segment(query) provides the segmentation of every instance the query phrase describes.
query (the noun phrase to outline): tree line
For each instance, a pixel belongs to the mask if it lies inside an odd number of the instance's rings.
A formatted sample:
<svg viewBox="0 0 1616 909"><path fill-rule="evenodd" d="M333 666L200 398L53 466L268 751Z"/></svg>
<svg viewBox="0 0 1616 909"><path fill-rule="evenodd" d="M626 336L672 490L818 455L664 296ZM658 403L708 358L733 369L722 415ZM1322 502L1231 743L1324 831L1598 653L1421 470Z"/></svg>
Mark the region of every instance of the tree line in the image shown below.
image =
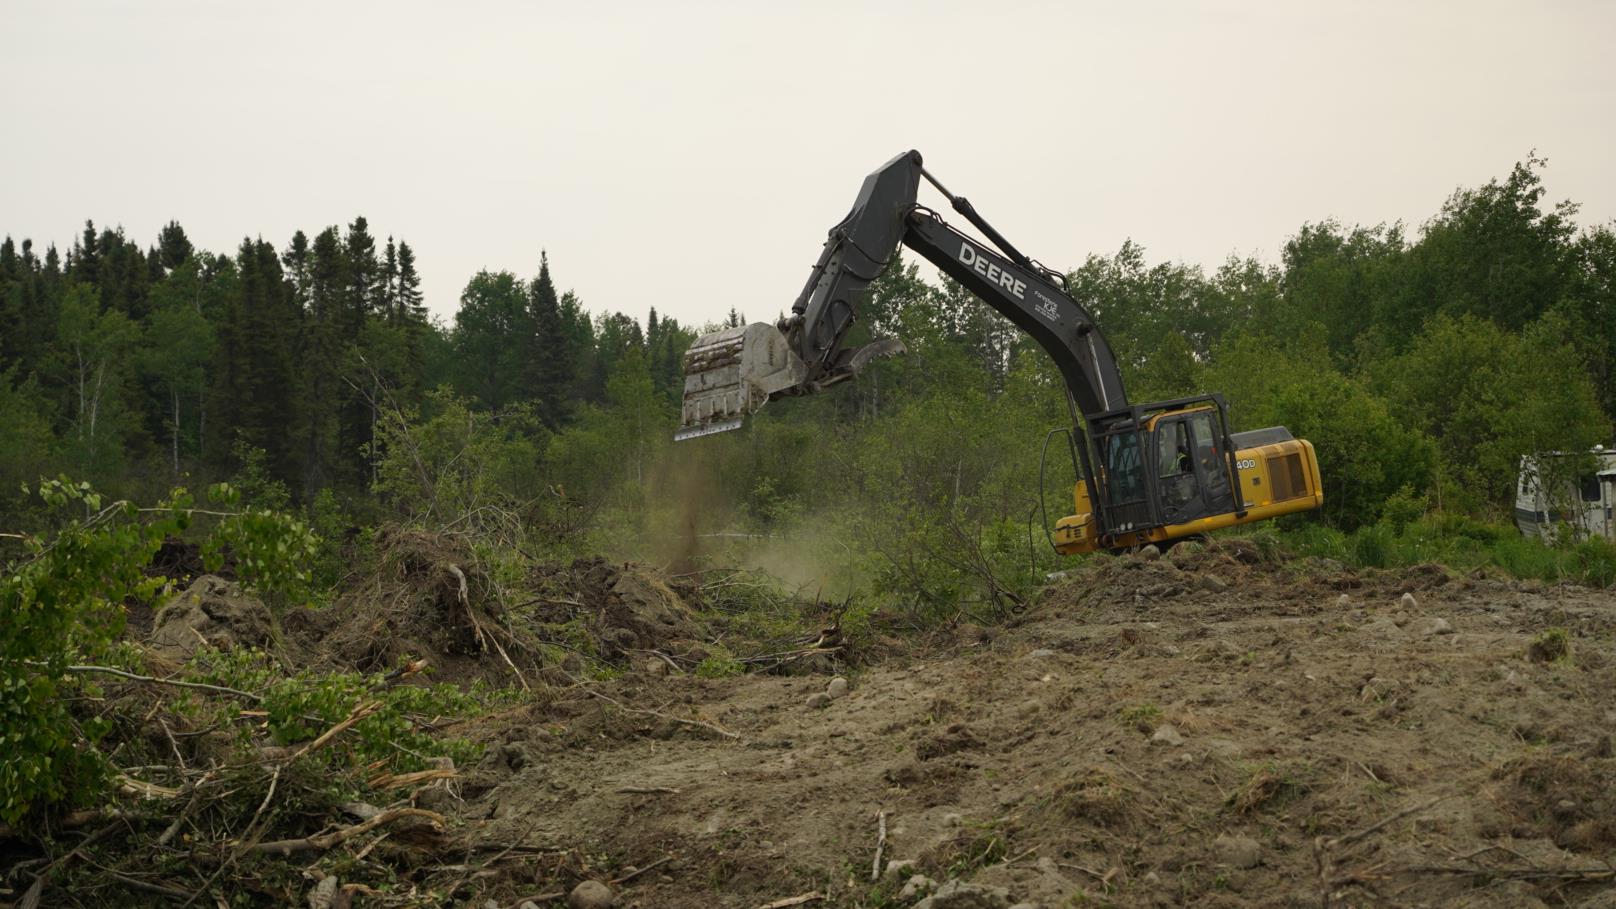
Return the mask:
<svg viewBox="0 0 1616 909"><path fill-rule="evenodd" d="M288 500L311 502L323 493L363 499L378 480L378 427L388 409L418 417L431 389L444 388L491 412L528 404L550 431L567 423L580 406L605 401L608 378L620 367L646 370L657 393L671 398L678 383L680 356L694 334L652 310L646 325L620 312L592 318L572 292L558 294L544 253L530 281L508 272L479 273L468 282L452 326L430 319L422 297L415 251L404 239L378 239L363 216L343 228L330 225L312 236L298 230L281 249L260 238L244 238L232 256L195 248L178 222L169 222L145 248L119 228L98 230L91 221L66 252L7 237L0 244L0 414L9 430L0 441L0 495L14 498L19 483L62 472L114 491L159 490L188 476L193 482L252 470L282 487Z"/></svg>
<svg viewBox="0 0 1616 909"><path fill-rule="evenodd" d="M829 394L770 404L748 430L669 447L678 410L682 353L697 333L671 319L588 312L574 292L560 292L544 253L528 279L504 270L471 276L449 325L427 318L410 245L376 238L363 218L276 247L246 238L232 257L193 249L178 223L165 226L149 249L91 225L64 255L5 240L0 256L0 419L0 495L43 473L158 486L182 474L259 476L304 505L326 494L415 516L496 512L570 544L738 525L766 531L838 513L901 564L920 547L964 567L995 533L1009 542L1039 498L1037 450L1045 429L1066 422L1064 394L1050 361L1010 324L950 281L923 281L913 263L894 266L872 285L854 332L902 337L910 350ZM1457 189L1424 224L1345 225L1328 219L1301 225L1275 262L1233 256L1216 269L1150 259L1137 242L1088 257L1067 274L1070 293L1098 317L1136 401L1222 391L1238 430L1282 423L1317 445L1327 494L1324 522L1348 530L1398 515L1434 510L1507 520L1520 455L1610 443L1616 402L1616 234L1610 224L1579 226L1575 203L1545 203L1545 161L1532 155L1486 185ZM673 513L699 488L702 514Z"/></svg>

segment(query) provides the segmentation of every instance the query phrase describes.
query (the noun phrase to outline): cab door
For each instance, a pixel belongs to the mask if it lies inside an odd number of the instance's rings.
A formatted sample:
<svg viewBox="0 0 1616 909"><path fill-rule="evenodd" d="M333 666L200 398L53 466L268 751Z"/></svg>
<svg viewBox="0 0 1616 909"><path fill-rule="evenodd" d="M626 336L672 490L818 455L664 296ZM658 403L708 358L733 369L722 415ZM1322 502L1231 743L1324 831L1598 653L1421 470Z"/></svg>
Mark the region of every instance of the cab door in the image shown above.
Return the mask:
<svg viewBox="0 0 1616 909"><path fill-rule="evenodd" d="M1206 517L1233 511L1233 493L1228 473L1227 458L1211 412L1193 412L1163 417L1157 421L1154 433L1157 500L1163 524L1180 524Z"/></svg>
<svg viewBox="0 0 1616 909"><path fill-rule="evenodd" d="M1160 518L1163 524L1180 524L1201 517L1205 511L1205 502L1201 482L1194 468L1194 446L1188 416L1177 415L1158 419L1155 428L1155 466L1157 477L1156 487Z"/></svg>
<svg viewBox="0 0 1616 909"><path fill-rule="evenodd" d="M1223 514L1235 511L1232 486L1230 481L1228 452L1223 449L1224 440L1210 411L1193 412L1188 418L1194 447L1194 468L1204 492L1204 516Z"/></svg>

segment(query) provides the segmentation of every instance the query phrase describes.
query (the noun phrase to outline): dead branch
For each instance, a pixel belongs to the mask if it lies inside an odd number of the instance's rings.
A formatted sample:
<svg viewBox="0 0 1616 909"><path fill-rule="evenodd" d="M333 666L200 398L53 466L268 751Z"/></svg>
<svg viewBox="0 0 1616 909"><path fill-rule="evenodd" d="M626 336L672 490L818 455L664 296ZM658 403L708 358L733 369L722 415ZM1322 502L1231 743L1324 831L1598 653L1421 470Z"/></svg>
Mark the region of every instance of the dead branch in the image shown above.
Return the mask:
<svg viewBox="0 0 1616 909"><path fill-rule="evenodd" d="M169 897L171 899L183 899L191 895L186 891L156 883L147 881L127 875L111 869L105 869L115 879L128 886L141 890Z"/></svg>
<svg viewBox="0 0 1616 909"><path fill-rule="evenodd" d="M879 810L877 819L878 831L875 852L870 880L873 883L879 880L882 864L882 860L887 837L886 813L883 808Z"/></svg>
<svg viewBox="0 0 1616 909"><path fill-rule="evenodd" d="M1333 849L1358 842L1389 825L1408 816L1421 812L1453 796L1446 795L1437 797L1401 810L1359 831L1325 841L1324 848Z"/></svg>
<svg viewBox="0 0 1616 909"><path fill-rule="evenodd" d="M675 788L667 787L649 787L630 786L618 788L616 792L622 794L679 794L680 790Z"/></svg>
<svg viewBox="0 0 1616 909"><path fill-rule="evenodd" d="M1313 850L1317 877L1320 889L1320 904L1323 909L1328 909L1335 904L1337 887L1360 882L1355 876L1338 877L1335 872L1336 860L1333 853L1339 848L1357 843L1401 819L1425 810L1453 796L1439 796L1398 811L1363 829L1336 838L1314 837Z"/></svg>
<svg viewBox="0 0 1616 909"><path fill-rule="evenodd" d="M378 701L361 702L352 710L348 716L327 730L314 740L305 745L285 759L283 766L293 763L307 754L324 746L345 731L380 708L382 704Z"/></svg>
<svg viewBox="0 0 1616 909"><path fill-rule="evenodd" d="M825 895L817 890L797 896L782 899L762 905L759 909L783 909L825 899Z"/></svg>
<svg viewBox="0 0 1616 909"><path fill-rule="evenodd" d="M437 780L457 778L459 772L451 768L435 768L420 771L398 774L384 773L370 779L369 784L372 788L379 789L399 788Z"/></svg>
<svg viewBox="0 0 1616 909"><path fill-rule="evenodd" d="M207 691L239 697L258 703L263 700L260 695L224 686L139 675L115 668L91 665L70 665L62 668L66 672L72 674L104 674L144 683ZM46 664L33 661L22 661L26 665L39 668L49 668Z"/></svg>
<svg viewBox="0 0 1616 909"><path fill-rule="evenodd" d="M394 808L386 810L363 822L328 833L307 837L255 844L248 851L256 853L267 853L283 855L306 851L325 851L353 837L404 818L416 817L424 819L432 825L440 827L444 824L444 819L439 813L417 808Z"/></svg>
<svg viewBox="0 0 1616 909"><path fill-rule="evenodd" d="M674 856L667 856L663 858L612 880L610 883L615 886L624 884L656 868L666 864L672 860Z"/></svg>

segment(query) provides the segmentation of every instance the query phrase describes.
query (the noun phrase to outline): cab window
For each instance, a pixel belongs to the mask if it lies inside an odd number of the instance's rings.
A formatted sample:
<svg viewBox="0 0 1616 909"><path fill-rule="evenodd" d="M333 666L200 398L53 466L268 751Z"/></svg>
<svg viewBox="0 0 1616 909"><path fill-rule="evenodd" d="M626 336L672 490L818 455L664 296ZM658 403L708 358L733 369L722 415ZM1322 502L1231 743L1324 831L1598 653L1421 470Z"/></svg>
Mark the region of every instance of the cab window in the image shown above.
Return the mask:
<svg viewBox="0 0 1616 909"><path fill-rule="evenodd" d="M1130 431L1109 437L1107 456L1108 481L1118 502L1143 498L1142 462L1137 434Z"/></svg>
<svg viewBox="0 0 1616 909"><path fill-rule="evenodd" d="M1207 472L1216 472L1218 454L1211 416L1205 412L1193 415L1190 419L1194 424L1194 458Z"/></svg>
<svg viewBox="0 0 1616 909"><path fill-rule="evenodd" d="M1164 478L1191 472L1191 450L1187 424L1182 420L1174 420L1168 423L1159 424L1156 433L1158 441L1158 457L1157 462L1159 475Z"/></svg>

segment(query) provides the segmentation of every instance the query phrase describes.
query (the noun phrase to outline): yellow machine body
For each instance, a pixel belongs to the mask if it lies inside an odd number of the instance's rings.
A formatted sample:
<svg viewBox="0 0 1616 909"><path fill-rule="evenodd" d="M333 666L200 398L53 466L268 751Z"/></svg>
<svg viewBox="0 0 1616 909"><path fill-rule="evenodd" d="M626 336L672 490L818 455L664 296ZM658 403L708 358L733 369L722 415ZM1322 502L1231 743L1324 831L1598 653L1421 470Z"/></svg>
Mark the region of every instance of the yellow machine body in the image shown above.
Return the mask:
<svg viewBox="0 0 1616 909"><path fill-rule="evenodd" d="M1095 532L1096 524L1087 484L1080 481L1075 485L1075 514L1059 519L1052 535L1056 551L1062 554L1079 554L1104 549L1123 549L1150 544L1159 544L1232 526L1241 525L1319 508L1323 503L1322 484L1313 445L1306 440L1292 439L1241 449L1235 453L1236 493L1243 507L1239 510L1203 517L1188 522L1117 534L1103 541ZM1147 429L1152 432L1163 415L1150 419Z"/></svg>

